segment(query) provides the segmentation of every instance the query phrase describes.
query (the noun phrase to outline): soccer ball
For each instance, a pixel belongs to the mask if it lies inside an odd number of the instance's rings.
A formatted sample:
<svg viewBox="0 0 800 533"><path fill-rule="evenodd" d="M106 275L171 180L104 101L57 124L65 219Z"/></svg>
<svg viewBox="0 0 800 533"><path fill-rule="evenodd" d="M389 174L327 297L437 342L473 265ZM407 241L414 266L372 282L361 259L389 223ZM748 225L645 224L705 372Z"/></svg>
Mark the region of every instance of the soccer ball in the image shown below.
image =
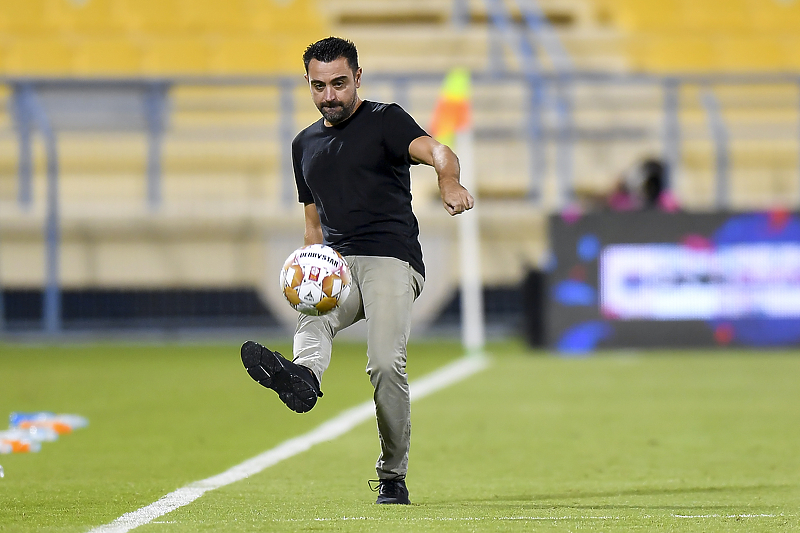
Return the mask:
<svg viewBox="0 0 800 533"><path fill-rule="evenodd" d="M342 256L330 247L319 244L312 244L298 249L289 256L280 272L280 288L290 305L296 310L306 315L315 316L326 314L341 304L350 293L350 277L348 265Z"/></svg>

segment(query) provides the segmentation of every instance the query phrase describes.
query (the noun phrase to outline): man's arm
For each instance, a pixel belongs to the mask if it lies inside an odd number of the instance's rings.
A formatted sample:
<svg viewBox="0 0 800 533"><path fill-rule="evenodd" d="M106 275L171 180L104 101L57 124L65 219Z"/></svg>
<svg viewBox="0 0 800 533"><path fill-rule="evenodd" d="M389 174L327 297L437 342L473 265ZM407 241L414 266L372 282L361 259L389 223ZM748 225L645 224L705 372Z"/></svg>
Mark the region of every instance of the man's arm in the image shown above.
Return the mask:
<svg viewBox="0 0 800 533"><path fill-rule="evenodd" d="M314 203L304 205L305 228L304 233L304 245L317 244L323 244L323 235L320 218Z"/></svg>
<svg viewBox="0 0 800 533"><path fill-rule="evenodd" d="M412 141L409 146L409 154L414 161L432 166L437 174L440 193L444 207L452 216L470 209L474 206L474 199L467 189L460 184L460 166L457 156L450 148L427 136L421 136Z"/></svg>

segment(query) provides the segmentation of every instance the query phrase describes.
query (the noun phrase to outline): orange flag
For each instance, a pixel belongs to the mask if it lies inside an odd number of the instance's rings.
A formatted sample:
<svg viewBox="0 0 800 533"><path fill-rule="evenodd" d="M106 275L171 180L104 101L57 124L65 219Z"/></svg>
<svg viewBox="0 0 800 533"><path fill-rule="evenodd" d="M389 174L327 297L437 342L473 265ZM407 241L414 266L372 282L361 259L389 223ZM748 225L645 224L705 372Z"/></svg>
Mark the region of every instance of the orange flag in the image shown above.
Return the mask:
<svg viewBox="0 0 800 533"><path fill-rule="evenodd" d="M468 70L463 68L457 68L450 71L444 81L440 97L435 108L430 129L431 134L441 143L453 147L456 133L468 129L471 125L470 84L470 74Z"/></svg>

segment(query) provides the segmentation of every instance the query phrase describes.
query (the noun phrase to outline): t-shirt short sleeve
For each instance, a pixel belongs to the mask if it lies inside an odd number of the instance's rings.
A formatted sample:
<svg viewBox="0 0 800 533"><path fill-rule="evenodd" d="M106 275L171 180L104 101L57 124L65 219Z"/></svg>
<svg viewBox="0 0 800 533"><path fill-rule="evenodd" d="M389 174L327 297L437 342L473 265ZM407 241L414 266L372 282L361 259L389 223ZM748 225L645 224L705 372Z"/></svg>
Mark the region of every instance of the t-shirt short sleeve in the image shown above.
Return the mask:
<svg viewBox="0 0 800 533"><path fill-rule="evenodd" d="M310 189L307 184L303 173L302 162L302 150L298 138L295 138L292 144L292 161L296 185L298 193L298 202L305 204L309 204L314 203L314 199Z"/></svg>
<svg viewBox="0 0 800 533"><path fill-rule="evenodd" d="M408 151L410 143L417 138L428 135L404 109L396 104L388 104L383 113L383 137L388 152L397 159L412 164L416 164L411 158Z"/></svg>

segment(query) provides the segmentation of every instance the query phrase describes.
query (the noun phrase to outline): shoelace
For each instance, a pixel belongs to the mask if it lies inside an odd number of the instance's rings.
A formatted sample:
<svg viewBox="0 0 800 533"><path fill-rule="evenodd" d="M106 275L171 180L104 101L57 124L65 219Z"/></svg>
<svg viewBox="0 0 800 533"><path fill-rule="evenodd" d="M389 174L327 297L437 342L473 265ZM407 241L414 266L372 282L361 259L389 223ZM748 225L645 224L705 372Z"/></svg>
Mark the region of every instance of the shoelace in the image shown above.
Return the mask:
<svg viewBox="0 0 800 533"><path fill-rule="evenodd" d="M297 364L283 356L280 352L275 351L274 353L281 358L287 361L293 365L295 369L305 373L306 377L313 382L314 389L318 397L322 397L323 395L322 391L321 391L319 382L311 369L307 367Z"/></svg>
<svg viewBox="0 0 800 533"><path fill-rule="evenodd" d="M397 476L397 477L389 479L368 480L368 485L372 492L377 492L384 488L386 489L384 493L388 493L394 495L397 491L397 484L396 482L405 480L405 476Z"/></svg>

